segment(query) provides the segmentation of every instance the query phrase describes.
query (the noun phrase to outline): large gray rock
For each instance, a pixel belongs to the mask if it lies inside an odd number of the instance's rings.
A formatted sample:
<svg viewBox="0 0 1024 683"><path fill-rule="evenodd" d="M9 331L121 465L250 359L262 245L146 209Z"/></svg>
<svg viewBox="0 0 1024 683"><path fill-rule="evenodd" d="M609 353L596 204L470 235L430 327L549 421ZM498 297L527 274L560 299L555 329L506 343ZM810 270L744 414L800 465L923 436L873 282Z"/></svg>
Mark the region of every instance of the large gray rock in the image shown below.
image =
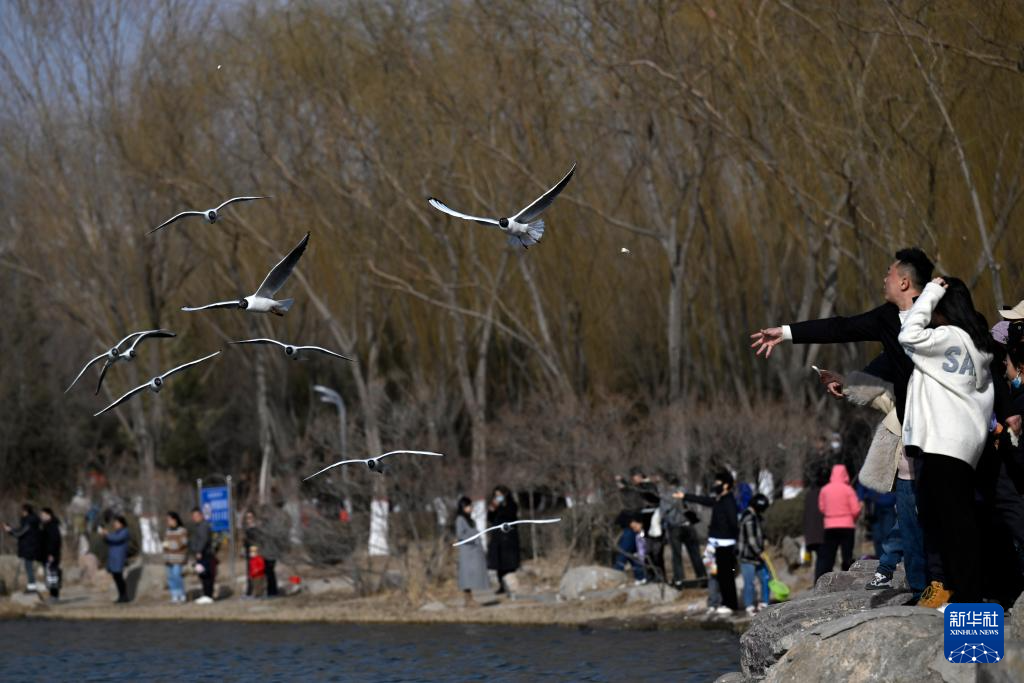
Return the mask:
<svg viewBox="0 0 1024 683"><path fill-rule="evenodd" d="M802 683L842 681L853 683L882 681L917 682L974 682L980 665L951 664L942 655L943 620L940 612L913 607L888 607L834 619L809 629L807 634L789 650L781 660L765 672L765 683L798 681Z"/></svg>
<svg viewBox="0 0 1024 683"><path fill-rule="evenodd" d="M978 666L977 683L1019 683L1024 680L1024 644L1018 640L1005 640L1006 651L1002 660L997 663Z"/></svg>
<svg viewBox="0 0 1024 683"><path fill-rule="evenodd" d="M771 606L757 615L741 638L741 663L744 673L751 676L760 676L784 654L806 636L811 629L819 625L845 616L883 607L901 605L908 599L906 594L893 591L868 591L861 589L819 594L815 593L784 603Z"/></svg>
<svg viewBox="0 0 1024 683"><path fill-rule="evenodd" d="M169 592L167 588L166 568L165 564L134 563L125 571L125 576L129 598L135 602L141 599L154 600L169 600Z"/></svg>
<svg viewBox="0 0 1024 683"><path fill-rule="evenodd" d="M313 579L303 583L304 591L312 595L340 594L341 595L354 595L356 591L354 583L350 578L342 576L337 577Z"/></svg>
<svg viewBox="0 0 1024 683"><path fill-rule="evenodd" d="M13 593L26 585L25 574L21 560L14 555L0 555L0 583L5 584L7 591ZM17 583L15 580L16 574L18 578Z"/></svg>
<svg viewBox="0 0 1024 683"><path fill-rule="evenodd" d="M740 672L731 672L722 675L715 680L714 683L749 683L754 680Z"/></svg>
<svg viewBox="0 0 1024 683"><path fill-rule="evenodd" d="M802 560L801 553L801 544L791 537L785 536L782 541L780 551L783 559L787 568L792 570L799 566Z"/></svg>
<svg viewBox="0 0 1024 683"><path fill-rule="evenodd" d="M629 587L627 591L627 604L631 603L644 602L654 604L661 604L673 602L678 599L680 595L680 591L664 584L649 583L642 585Z"/></svg>
<svg viewBox="0 0 1024 683"><path fill-rule="evenodd" d="M584 593L614 588L626 584L629 580L625 573L608 567L590 565L577 567L568 570L562 577L559 588L559 594L565 599L577 599Z"/></svg>
<svg viewBox="0 0 1024 683"><path fill-rule="evenodd" d="M830 572L822 575L814 586L814 593L820 594L853 590L865 590L866 585L874 576L874 567L869 570L854 571L852 566L850 571L844 572ZM896 569L892 578L892 588L882 592L896 591L903 592L909 592L904 572ZM877 561L870 561L875 563L877 566Z"/></svg>
<svg viewBox="0 0 1024 683"><path fill-rule="evenodd" d="M1005 624L1006 632L1005 637L1014 639L1024 641L1024 593L1022 593L1015 602L1012 608L1010 615Z"/></svg>

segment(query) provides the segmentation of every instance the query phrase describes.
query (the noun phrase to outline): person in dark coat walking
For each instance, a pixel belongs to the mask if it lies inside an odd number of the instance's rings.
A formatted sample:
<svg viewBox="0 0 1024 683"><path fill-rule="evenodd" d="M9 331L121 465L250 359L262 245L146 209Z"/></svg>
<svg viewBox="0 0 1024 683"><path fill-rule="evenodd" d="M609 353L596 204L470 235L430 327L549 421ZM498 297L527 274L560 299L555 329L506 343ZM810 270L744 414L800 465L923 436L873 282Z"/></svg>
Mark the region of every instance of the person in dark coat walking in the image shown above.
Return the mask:
<svg viewBox="0 0 1024 683"><path fill-rule="evenodd" d="M188 548L201 582L203 595L196 600L197 604L208 604L213 602L213 598L216 572L216 560L213 550L212 531L210 525L205 519L199 507L193 509L191 513L194 527L188 538Z"/></svg>
<svg viewBox="0 0 1024 683"><path fill-rule="evenodd" d="M710 507L712 511L708 532L708 541L715 551L716 577L722 598L721 614L739 609L735 583L735 574L737 563L737 543L739 534L738 507L733 492L734 478L728 470L722 470L715 475L712 489L713 495L705 496L682 492L672 493L673 497Z"/></svg>
<svg viewBox="0 0 1024 683"><path fill-rule="evenodd" d="M41 546L41 533L39 520L30 504L24 503L21 508L19 525L16 529L4 524L5 531L17 538L17 555L22 560L26 571L27 583L26 592L34 592L38 590L35 572L35 561L39 558Z"/></svg>
<svg viewBox="0 0 1024 683"><path fill-rule="evenodd" d="M52 601L56 601L59 597L62 580L61 560L62 540L59 521L51 508L42 508L41 512L42 528L41 559L44 563L46 582Z"/></svg>
<svg viewBox="0 0 1024 683"><path fill-rule="evenodd" d="M818 505L818 497L823 486L828 483L828 473L825 462L824 456L821 456L808 467L807 473L808 487L805 494L803 521L802 527L806 551L813 554L812 562L816 563L821 547L824 542L824 517ZM824 444L824 438L819 439Z"/></svg>
<svg viewBox="0 0 1024 683"><path fill-rule="evenodd" d="M103 536L108 547L107 564L107 570L111 574L118 592L116 603L129 603L126 584L123 573L126 566L130 536L127 526L127 521L123 515L116 515L112 523L113 528L110 532L101 526L99 531Z"/></svg>
<svg viewBox="0 0 1024 683"><path fill-rule="evenodd" d="M513 527L508 533L493 534L488 540L488 568L496 571L499 583L498 594L507 593L508 589L503 577L516 571L520 564L520 544L517 527ZM518 521L518 507L507 487L500 485L495 487L488 509L487 519L489 527Z"/></svg>

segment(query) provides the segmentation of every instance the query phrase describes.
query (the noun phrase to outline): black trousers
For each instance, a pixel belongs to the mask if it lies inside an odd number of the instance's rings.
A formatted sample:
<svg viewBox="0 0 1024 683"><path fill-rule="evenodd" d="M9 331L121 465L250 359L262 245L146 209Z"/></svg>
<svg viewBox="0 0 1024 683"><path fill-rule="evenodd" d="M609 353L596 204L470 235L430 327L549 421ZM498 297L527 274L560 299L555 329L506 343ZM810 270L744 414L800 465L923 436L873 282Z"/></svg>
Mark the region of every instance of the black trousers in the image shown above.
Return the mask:
<svg viewBox="0 0 1024 683"><path fill-rule="evenodd" d="M817 553L815 573L815 583L824 574L833 571L836 557L837 550L841 550L841 564L843 572L848 570L853 561L853 549L855 538L855 530L851 528L833 528L824 530L824 540Z"/></svg>
<svg viewBox="0 0 1024 683"><path fill-rule="evenodd" d="M207 597L213 598L216 574L216 559L212 553L203 553L202 558L200 561L203 566L204 570L200 575L203 595Z"/></svg>
<svg viewBox="0 0 1024 683"><path fill-rule="evenodd" d="M736 545L730 546L720 546L716 548L715 553L717 572L716 577L722 597L722 604L734 610L739 610L735 581L735 573L737 565L736 557Z"/></svg>
<svg viewBox="0 0 1024 683"><path fill-rule="evenodd" d="M267 583L267 596L274 596L278 595L278 585L275 571L276 563L276 559L265 558L265 568Z"/></svg>
<svg viewBox="0 0 1024 683"><path fill-rule="evenodd" d="M127 586L123 575L123 571L116 572L110 571L111 574L115 583L118 593L118 602L128 602L127 593Z"/></svg>
<svg viewBox="0 0 1024 683"><path fill-rule="evenodd" d="M665 547L664 536L660 537L648 537L647 556L645 560L647 572L647 576L657 582L664 582L666 574L665 571Z"/></svg>
<svg viewBox="0 0 1024 683"><path fill-rule="evenodd" d="M954 592L951 602L971 603L980 601L978 531L975 510L975 470L967 462L946 455L923 453L914 463L919 466L915 472L918 491L917 502L926 551L936 555L941 561L944 587Z"/></svg>
<svg viewBox="0 0 1024 683"><path fill-rule="evenodd" d="M678 583L684 579L682 556L682 550L684 546L689 557L696 578L706 578L706 570L704 566L696 532L690 524L683 526L668 526L669 543L672 551L673 575L673 580Z"/></svg>

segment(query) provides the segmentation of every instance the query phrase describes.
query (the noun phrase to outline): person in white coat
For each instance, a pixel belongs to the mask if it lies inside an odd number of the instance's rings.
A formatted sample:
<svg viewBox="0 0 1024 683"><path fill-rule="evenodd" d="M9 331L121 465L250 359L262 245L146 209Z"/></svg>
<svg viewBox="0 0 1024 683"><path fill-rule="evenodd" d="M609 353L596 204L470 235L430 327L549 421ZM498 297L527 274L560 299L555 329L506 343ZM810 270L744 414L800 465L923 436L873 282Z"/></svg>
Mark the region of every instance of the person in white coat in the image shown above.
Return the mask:
<svg viewBox="0 0 1024 683"><path fill-rule="evenodd" d="M899 340L915 365L908 388L903 435L908 454L915 457L918 508L926 550L939 552L944 573L943 582L933 581L932 590L950 602L980 602L981 596L979 573L980 550L974 510L975 470L986 441L992 416L994 397L990 367L991 359L988 327L982 315L975 310L969 289L957 278L935 278L921 293L902 325Z"/></svg>

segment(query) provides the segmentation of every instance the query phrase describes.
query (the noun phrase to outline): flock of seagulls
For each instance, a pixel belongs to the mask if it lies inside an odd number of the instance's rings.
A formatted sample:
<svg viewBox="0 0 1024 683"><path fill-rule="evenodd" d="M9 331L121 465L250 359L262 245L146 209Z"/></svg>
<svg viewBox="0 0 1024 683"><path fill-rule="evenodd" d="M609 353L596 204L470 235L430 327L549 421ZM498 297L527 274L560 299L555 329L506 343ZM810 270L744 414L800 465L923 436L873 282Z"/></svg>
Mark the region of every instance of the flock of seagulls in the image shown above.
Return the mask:
<svg viewBox="0 0 1024 683"><path fill-rule="evenodd" d="M576 169L575 162L567 173L551 188L513 216L494 218L469 215L453 209L433 196L427 199L430 206L450 216L497 228L508 235L507 241L511 246L526 249L540 242L545 232L545 222L541 216L570 182ZM278 300L274 297L284 286L307 248L311 236L308 231L297 245L273 267L253 294L234 299L197 306L183 306L181 310L188 313L221 308L240 309L250 313L271 313L278 316L284 316L295 303L292 298ZM121 361L130 362L136 358L138 345L146 339L176 337L175 333L164 328L131 333L107 351L88 361L64 392L70 391L91 366L103 361L95 391L98 396L108 369ZM114 409L147 389L158 394L171 376L212 359L220 354L220 350L173 368L128 391L93 416L98 416ZM282 349L287 357L297 361L318 354L355 362L352 358L320 346L292 344L268 338L254 338L228 342L233 345L258 344L276 346ZM185 218L200 217L212 224L219 220L225 208L232 204L272 198L262 195L232 197L211 209L182 211L145 233L151 235ZM305 478L306 481L336 467L355 464L365 465L372 472L384 474L383 459L397 454L443 457L442 453L414 450L394 450L371 458L343 460L332 464ZM454 545L463 545L494 531L508 532L516 524L548 524L561 521L557 518L544 520L521 520L489 528ZM621 253L630 253L624 247Z"/></svg>

